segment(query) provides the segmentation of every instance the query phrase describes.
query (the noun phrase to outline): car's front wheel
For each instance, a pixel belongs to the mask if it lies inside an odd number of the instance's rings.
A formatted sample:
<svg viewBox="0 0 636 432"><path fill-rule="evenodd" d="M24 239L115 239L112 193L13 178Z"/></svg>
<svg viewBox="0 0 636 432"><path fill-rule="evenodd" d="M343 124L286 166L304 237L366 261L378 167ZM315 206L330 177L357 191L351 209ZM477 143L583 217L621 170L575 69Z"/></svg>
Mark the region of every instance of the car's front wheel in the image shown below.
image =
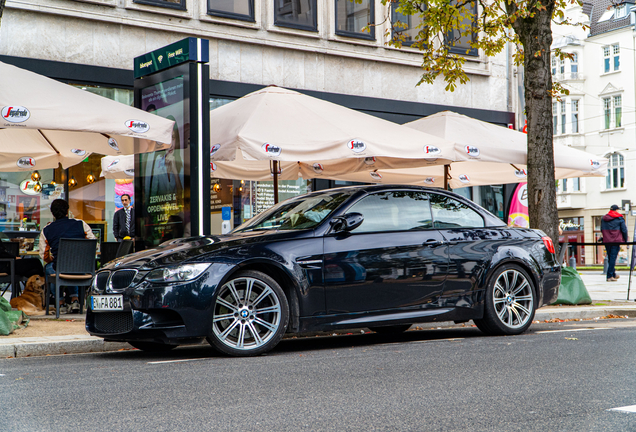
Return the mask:
<svg viewBox="0 0 636 432"><path fill-rule="evenodd" d="M249 356L261 354L270 350L280 342L287 328L289 312L288 302L282 289L275 280L262 272L254 271L244 271L236 274L216 292L214 304L212 329L207 338L209 343L219 350L227 354L237 356Z"/></svg>
<svg viewBox="0 0 636 432"><path fill-rule="evenodd" d="M485 333L491 335L512 335L524 333L531 324L535 311L535 293L532 280L525 270L515 265L507 264L496 270L487 287L484 309L484 318L474 321L478 328Z"/></svg>

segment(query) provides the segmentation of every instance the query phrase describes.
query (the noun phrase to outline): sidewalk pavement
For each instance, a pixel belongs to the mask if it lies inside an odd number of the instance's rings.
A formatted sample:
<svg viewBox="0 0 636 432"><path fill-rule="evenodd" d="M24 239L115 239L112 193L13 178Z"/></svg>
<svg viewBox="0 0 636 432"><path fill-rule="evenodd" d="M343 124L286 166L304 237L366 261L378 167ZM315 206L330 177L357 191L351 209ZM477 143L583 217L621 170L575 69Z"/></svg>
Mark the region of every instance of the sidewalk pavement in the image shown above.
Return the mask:
<svg viewBox="0 0 636 432"><path fill-rule="evenodd" d="M17 331L7 336L0 336L0 358L7 358L82 353L104 352L133 349L129 344L117 342L105 342L102 338L90 336L78 322L85 321L85 315L62 315L58 321L54 315L31 317L31 325L41 324L55 325L58 335L46 336L24 336L26 329ZM581 276L592 299L592 305L578 306L547 306L537 310L534 320L539 322L558 320L591 319L611 316L636 318L636 286L631 287L629 302L627 298L629 272L619 272L620 278L615 282L607 282L600 271L580 271ZM437 323L417 324L417 328L436 328L457 326L451 322ZM636 285L636 274L633 281Z"/></svg>

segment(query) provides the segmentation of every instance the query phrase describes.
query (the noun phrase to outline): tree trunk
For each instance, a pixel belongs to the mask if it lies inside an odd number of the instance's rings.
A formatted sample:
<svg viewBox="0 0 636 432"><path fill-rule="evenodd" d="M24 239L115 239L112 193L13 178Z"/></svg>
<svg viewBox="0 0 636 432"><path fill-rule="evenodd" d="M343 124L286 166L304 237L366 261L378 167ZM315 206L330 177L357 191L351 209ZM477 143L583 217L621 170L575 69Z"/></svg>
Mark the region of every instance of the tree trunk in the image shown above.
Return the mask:
<svg viewBox="0 0 636 432"><path fill-rule="evenodd" d="M545 10L537 10L533 18L519 19L513 24L515 31L519 36L524 49L524 60L525 76L524 83L527 121L528 153L528 202L530 227L541 229L553 240L554 244L558 245L558 213L556 203L556 190L554 166L552 109L552 80L550 69L552 35L551 30L551 18L555 5L553 0L545 3ZM515 7L513 1L511 7Z"/></svg>
<svg viewBox="0 0 636 432"><path fill-rule="evenodd" d="M3 16L3 11L5 6L6 0L0 0L0 23L1 25L2 14Z"/></svg>

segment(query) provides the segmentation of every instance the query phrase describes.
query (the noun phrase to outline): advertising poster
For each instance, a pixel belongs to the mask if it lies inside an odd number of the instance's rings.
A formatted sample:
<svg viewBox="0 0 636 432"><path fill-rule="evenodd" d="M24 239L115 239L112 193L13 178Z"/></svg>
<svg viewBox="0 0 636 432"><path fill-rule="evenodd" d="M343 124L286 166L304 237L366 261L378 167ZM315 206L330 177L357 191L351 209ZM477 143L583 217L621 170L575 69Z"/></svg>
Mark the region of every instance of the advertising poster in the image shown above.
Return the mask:
<svg viewBox="0 0 636 432"><path fill-rule="evenodd" d="M511 200L508 221L507 223L509 227L525 228L529 228L528 202L527 189L527 183L524 182L519 184L516 189Z"/></svg>
<svg viewBox="0 0 636 432"><path fill-rule="evenodd" d="M143 222L139 233L146 243L146 247L151 247L173 238L183 237L187 229L186 210L186 193L184 185L184 171L186 159L185 143L186 139L186 126L184 122L184 82L181 76L141 89L141 109L171 120L176 121L170 149L140 155L140 162L143 196L142 202L138 202L136 208L142 210Z"/></svg>

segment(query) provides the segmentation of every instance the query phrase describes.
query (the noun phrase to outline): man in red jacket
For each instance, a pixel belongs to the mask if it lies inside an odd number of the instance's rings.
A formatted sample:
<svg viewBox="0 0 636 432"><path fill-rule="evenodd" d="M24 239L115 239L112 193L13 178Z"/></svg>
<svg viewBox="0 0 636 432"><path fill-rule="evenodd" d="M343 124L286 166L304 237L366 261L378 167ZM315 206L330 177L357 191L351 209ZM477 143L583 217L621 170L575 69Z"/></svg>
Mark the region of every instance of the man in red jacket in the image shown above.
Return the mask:
<svg viewBox="0 0 636 432"><path fill-rule="evenodd" d="M616 260L620 249L620 245L608 245L608 243L619 243L626 242L628 237L628 231L622 214L618 213L619 206L615 205L612 205L609 212L602 218L601 227L603 242L607 251L608 263L606 278L607 281L617 281L619 277L616 273L615 268Z"/></svg>

